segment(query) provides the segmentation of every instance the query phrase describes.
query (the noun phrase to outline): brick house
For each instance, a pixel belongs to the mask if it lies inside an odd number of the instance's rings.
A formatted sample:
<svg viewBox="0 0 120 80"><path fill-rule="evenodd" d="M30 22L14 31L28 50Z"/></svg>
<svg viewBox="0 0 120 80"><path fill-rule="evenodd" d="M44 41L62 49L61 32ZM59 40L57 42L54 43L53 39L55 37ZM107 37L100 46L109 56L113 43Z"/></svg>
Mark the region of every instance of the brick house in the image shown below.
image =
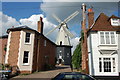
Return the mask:
<svg viewBox="0 0 120 80"><path fill-rule="evenodd" d="M86 45L87 44L86 50L89 51L85 53L81 53L86 56L87 54L87 57L84 57L83 63L85 63L88 67L89 68L84 67L84 69L86 69L89 73L90 75L95 76L103 76L107 77L112 76L120 76L120 17L115 16L113 15L110 17L109 17L103 13L102 12L94 22L94 14L93 10L89 10L88 13L88 29L85 30L87 31L85 35L87 35L86 39L83 39L88 41L84 44ZM83 48L84 49L85 49L84 45ZM87 62L89 63L86 63Z"/></svg>
<svg viewBox="0 0 120 80"><path fill-rule="evenodd" d="M7 43L8 35L3 35L5 36L1 36L0 39L0 46L1 44L0 49L0 64L4 64L5 63L4 59L5 61L6 48L7 50L6 46L7 48Z"/></svg>
<svg viewBox="0 0 120 80"><path fill-rule="evenodd" d="M19 69L21 73L31 73L35 71L38 71L45 70L45 65L50 65L54 66L55 64L55 59L56 45L51 41L43 35L43 25L44 25L42 21L42 19L41 17L39 22L38 20L38 31L32 29L26 26L22 26L14 28L11 28L7 30L8 36L7 50L6 55L5 63L7 63L11 65L12 66L17 66Z"/></svg>

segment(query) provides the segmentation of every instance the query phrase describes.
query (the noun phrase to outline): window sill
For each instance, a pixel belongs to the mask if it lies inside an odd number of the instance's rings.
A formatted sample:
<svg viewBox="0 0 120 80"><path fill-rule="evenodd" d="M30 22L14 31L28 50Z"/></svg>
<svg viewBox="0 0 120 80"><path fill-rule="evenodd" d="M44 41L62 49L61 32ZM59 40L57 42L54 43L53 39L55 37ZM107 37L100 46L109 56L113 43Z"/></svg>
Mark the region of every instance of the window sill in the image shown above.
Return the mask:
<svg viewBox="0 0 120 80"><path fill-rule="evenodd" d="M23 43L26 45L31 45L31 43Z"/></svg>
<svg viewBox="0 0 120 80"><path fill-rule="evenodd" d="M24 63L23 66L29 66L29 64L28 63Z"/></svg>
<svg viewBox="0 0 120 80"><path fill-rule="evenodd" d="M99 46L117 46L117 44L99 44Z"/></svg>

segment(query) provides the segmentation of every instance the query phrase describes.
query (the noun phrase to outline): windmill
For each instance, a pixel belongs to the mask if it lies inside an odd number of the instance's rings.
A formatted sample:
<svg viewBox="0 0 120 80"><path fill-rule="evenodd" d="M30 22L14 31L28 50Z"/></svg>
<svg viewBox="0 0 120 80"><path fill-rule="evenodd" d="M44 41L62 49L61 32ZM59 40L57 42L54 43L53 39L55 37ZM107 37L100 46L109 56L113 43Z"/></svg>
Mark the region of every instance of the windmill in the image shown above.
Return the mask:
<svg viewBox="0 0 120 80"><path fill-rule="evenodd" d="M54 13L53 17L59 22L59 25L58 26L54 28L45 35L47 36L48 35L57 29L59 29L58 34L56 41L57 48L56 52L56 56L58 63L69 64L70 64L71 58L71 49L72 47L70 43L70 38L69 40L70 36L72 38L75 36L67 29L69 29L67 25L67 23L77 15L78 15L79 12L77 11L75 12L68 17L63 21L61 21Z"/></svg>

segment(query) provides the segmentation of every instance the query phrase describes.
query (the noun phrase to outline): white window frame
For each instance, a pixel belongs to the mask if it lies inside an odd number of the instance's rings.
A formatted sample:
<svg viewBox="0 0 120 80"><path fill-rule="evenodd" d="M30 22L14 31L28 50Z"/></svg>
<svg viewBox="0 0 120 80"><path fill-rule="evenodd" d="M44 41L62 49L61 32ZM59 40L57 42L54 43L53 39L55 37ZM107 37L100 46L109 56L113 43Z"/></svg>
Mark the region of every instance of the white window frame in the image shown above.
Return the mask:
<svg viewBox="0 0 120 80"><path fill-rule="evenodd" d="M120 19L112 18L111 21L111 25L114 26L119 26L120 24L119 19L120 21Z"/></svg>
<svg viewBox="0 0 120 80"><path fill-rule="evenodd" d="M31 44L31 33L29 32L25 32L25 39L24 43L27 44ZM29 40L30 38L29 42L26 42L26 34L29 33L30 35Z"/></svg>
<svg viewBox="0 0 120 80"><path fill-rule="evenodd" d="M24 56L25 52L24 50L23 56L22 60L23 59L22 63L24 64L22 65L29 65L29 61L30 51L25 51L28 52L28 63L23 63L24 59Z"/></svg>
<svg viewBox="0 0 120 80"><path fill-rule="evenodd" d="M99 40L99 45L117 45L116 36L117 38L116 32L114 31L100 31L98 32ZM106 39L106 37L105 32L109 32L109 38L110 44L106 44ZM115 44L112 44L111 41L111 32L114 32ZM103 32L104 34L104 41L105 43L103 44L101 44L101 37L100 33Z"/></svg>
<svg viewBox="0 0 120 80"><path fill-rule="evenodd" d="M112 72L115 73L117 68L116 63L116 58L115 57L99 57L99 61L100 62L101 62L102 66L101 64L102 68L101 72L100 70L100 64L99 62L98 70L99 70L100 73L112 73ZM104 71L104 58L110 58L111 66L111 72L105 72ZM115 63L113 62L113 58L115 59L115 61L114 59ZM102 60L100 60L100 59L101 59ZM113 65L113 63L114 63L114 64Z"/></svg>
<svg viewBox="0 0 120 80"><path fill-rule="evenodd" d="M103 72L108 72L112 72L112 65L111 58L103 58ZM104 64L105 62L106 64L107 65ZM109 63L110 61L110 65ZM109 68L109 66L110 66L110 67ZM110 71L109 70L110 68ZM106 70L107 71L105 71L105 70Z"/></svg>

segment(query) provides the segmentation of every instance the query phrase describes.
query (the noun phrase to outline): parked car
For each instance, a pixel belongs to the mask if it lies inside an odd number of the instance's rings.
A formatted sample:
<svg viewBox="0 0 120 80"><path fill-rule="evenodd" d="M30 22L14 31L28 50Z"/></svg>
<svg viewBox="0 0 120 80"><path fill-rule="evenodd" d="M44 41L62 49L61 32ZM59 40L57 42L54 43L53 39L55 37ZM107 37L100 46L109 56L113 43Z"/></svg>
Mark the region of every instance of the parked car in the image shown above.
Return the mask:
<svg viewBox="0 0 120 80"><path fill-rule="evenodd" d="M0 76L1 80L8 80L9 79L9 75L11 72L11 70L0 70Z"/></svg>
<svg viewBox="0 0 120 80"><path fill-rule="evenodd" d="M78 72L62 72L64 73L60 73L51 80L96 80L94 78L89 75Z"/></svg>

